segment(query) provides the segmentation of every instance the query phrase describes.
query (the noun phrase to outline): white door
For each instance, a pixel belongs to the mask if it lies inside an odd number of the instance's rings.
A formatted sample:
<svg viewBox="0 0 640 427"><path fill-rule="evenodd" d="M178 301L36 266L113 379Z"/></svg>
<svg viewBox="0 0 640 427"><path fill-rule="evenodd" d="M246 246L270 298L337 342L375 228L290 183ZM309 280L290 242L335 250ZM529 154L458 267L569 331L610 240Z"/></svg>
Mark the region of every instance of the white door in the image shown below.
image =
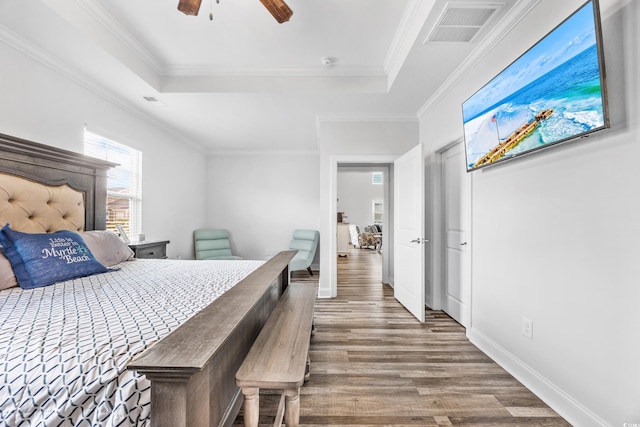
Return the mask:
<svg viewBox="0 0 640 427"><path fill-rule="evenodd" d="M394 162L394 297L423 323L425 319L424 260L424 173L422 147L418 145Z"/></svg>
<svg viewBox="0 0 640 427"><path fill-rule="evenodd" d="M442 153L443 202L445 226L445 250L444 293L443 310L462 325L466 327L470 325L471 310L470 306L471 294L471 279L470 220L470 177L466 170L463 144L459 143Z"/></svg>

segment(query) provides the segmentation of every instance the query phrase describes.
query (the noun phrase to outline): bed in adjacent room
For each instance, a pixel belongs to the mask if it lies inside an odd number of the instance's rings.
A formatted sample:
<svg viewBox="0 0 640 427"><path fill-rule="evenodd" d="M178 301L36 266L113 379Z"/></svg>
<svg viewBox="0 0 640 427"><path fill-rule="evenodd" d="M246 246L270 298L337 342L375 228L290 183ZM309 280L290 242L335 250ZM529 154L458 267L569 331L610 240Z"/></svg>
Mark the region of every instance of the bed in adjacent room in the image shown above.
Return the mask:
<svg viewBox="0 0 640 427"><path fill-rule="evenodd" d="M0 262L0 425L184 426L231 425L243 400L235 384L235 373L287 284L287 265L293 253L282 253L268 261L228 261L132 260L129 248L112 233L104 230L106 206L106 170L113 164L0 134L0 227L0 239L5 249ZM70 272L44 263L52 259L71 265ZM89 270L77 270L79 265L90 266Z"/></svg>

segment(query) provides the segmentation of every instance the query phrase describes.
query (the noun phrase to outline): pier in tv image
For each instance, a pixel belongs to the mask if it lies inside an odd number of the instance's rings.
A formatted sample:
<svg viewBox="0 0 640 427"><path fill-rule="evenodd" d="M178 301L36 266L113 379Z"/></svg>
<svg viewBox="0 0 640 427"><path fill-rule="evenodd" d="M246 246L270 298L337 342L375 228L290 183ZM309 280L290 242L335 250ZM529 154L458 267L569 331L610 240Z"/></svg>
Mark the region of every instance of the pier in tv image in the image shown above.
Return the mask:
<svg viewBox="0 0 640 427"><path fill-rule="evenodd" d="M604 70L599 49L599 16L594 11L594 4L591 0L583 6L465 102L462 107L463 112L466 158L468 171L583 135L608 126L605 91L603 80Z"/></svg>

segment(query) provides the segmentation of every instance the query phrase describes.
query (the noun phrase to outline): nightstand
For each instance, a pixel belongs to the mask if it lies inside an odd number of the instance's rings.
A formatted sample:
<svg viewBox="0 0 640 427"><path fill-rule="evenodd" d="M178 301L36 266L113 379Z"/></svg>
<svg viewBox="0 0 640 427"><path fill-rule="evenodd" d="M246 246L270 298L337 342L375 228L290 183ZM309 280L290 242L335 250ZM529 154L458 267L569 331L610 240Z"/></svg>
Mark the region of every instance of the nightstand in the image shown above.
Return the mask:
<svg viewBox="0 0 640 427"><path fill-rule="evenodd" d="M127 245L132 249L134 253L136 258L143 259L167 259L166 250L166 245L170 243L170 241L148 241L143 242L132 242Z"/></svg>

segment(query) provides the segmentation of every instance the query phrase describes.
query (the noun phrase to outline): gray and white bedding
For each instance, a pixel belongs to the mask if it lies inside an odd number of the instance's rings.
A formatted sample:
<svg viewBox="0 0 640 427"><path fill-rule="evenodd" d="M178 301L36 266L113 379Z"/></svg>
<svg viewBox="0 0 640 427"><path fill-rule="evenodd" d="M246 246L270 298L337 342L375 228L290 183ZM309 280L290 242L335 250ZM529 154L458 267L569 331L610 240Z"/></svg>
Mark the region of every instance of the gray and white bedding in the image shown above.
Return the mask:
<svg viewBox="0 0 640 427"><path fill-rule="evenodd" d="M144 259L118 264L119 270L62 282L46 287L26 290L18 287L0 291L0 425L17 426L146 426L150 418L150 383L145 377L126 369L127 364L137 355L155 343L221 295L262 264L262 261L189 261Z"/></svg>

